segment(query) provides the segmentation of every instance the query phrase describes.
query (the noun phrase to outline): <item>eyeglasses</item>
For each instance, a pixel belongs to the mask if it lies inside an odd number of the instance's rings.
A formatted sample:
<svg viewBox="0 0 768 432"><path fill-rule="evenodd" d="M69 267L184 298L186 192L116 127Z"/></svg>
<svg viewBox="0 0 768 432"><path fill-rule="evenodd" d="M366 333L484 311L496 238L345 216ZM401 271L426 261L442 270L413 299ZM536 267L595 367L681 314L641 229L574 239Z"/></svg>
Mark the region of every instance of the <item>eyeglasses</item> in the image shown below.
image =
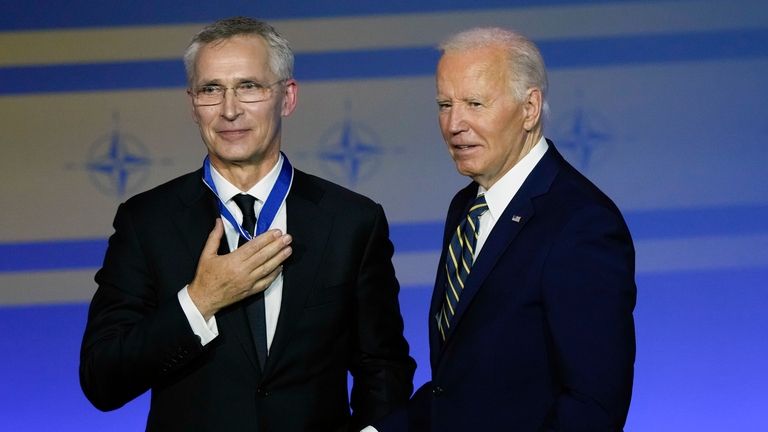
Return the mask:
<svg viewBox="0 0 768 432"><path fill-rule="evenodd" d="M282 79L269 84L263 84L252 81L245 81L238 84L234 87L227 87L215 84L207 84L192 89L188 89L187 92L193 98L195 105L202 106L211 106L221 104L224 100L226 92L230 89L232 89L236 98L241 102L246 103L260 102L270 98L274 86L282 83L286 80Z"/></svg>

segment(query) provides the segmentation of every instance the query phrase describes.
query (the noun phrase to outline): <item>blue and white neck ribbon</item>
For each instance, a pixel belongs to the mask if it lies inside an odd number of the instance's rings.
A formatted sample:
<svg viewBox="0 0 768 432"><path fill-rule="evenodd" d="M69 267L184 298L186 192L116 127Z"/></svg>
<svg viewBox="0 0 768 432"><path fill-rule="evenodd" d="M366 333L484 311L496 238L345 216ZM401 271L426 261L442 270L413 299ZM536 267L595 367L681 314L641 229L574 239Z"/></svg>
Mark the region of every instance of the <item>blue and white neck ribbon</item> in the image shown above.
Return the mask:
<svg viewBox="0 0 768 432"><path fill-rule="evenodd" d="M206 156L203 163L203 183L213 192L217 199L217 206L222 217L229 221L231 225L237 229L242 237L248 241L268 230L279 210L286 198L291 186L293 177L293 168L285 154L281 152L283 159L283 164L277 179L270 192L258 216L255 234L252 236L237 222L234 216L228 209L218 193L211 175L211 165L209 156Z"/></svg>

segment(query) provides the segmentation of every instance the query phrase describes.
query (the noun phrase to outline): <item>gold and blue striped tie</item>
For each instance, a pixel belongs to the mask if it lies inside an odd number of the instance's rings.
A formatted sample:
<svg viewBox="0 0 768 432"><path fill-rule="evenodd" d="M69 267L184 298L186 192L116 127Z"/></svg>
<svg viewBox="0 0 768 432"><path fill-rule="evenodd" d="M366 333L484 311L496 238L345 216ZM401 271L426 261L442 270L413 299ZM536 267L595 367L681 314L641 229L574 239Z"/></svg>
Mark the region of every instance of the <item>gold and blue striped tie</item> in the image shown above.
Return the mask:
<svg viewBox="0 0 768 432"><path fill-rule="evenodd" d="M480 194L476 198L465 217L458 226L447 248L445 262L445 269L448 283L445 292L445 297L441 311L437 317L437 325L443 340L451 324L460 297L474 260L474 252L479 231L479 218L488 208L484 195Z"/></svg>

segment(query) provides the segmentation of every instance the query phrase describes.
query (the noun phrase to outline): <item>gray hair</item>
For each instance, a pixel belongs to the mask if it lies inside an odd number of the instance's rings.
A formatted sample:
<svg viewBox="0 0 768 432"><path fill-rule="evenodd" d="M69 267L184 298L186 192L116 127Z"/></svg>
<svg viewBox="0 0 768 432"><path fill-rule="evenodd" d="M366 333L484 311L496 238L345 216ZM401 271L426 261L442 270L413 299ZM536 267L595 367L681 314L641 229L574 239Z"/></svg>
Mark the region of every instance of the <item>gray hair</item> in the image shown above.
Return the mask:
<svg viewBox="0 0 768 432"><path fill-rule="evenodd" d="M544 116L548 115L549 108L546 98L548 87L548 81L544 62L539 50L533 42L520 33L500 28L489 27L485 28L476 28L461 32L452 36L440 44L438 48L443 53L461 51L490 46L498 46L505 50L508 56L508 65L512 81L510 84L513 95L519 101L523 100L528 89L537 88L541 90L543 105L542 109Z"/></svg>
<svg viewBox="0 0 768 432"><path fill-rule="evenodd" d="M228 39L237 36L246 36L253 35L261 37L267 44L269 49L269 63L271 71L277 75L280 80L292 78L293 74L294 55L287 40L283 37L268 23L247 17L234 17L217 21L205 27L193 37L185 51L183 57L188 84L192 83L196 58L200 47L215 42Z"/></svg>

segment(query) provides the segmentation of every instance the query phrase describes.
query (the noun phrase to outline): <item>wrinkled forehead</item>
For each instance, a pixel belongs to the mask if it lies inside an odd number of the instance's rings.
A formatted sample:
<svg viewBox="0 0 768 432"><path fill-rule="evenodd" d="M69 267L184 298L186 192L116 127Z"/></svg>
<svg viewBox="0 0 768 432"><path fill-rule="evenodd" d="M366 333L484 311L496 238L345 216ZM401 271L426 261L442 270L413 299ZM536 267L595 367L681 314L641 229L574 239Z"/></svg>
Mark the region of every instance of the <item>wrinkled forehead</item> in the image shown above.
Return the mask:
<svg viewBox="0 0 768 432"><path fill-rule="evenodd" d="M259 57L259 59L268 58L269 51L267 43L262 37L255 35L243 34L214 40L209 42L201 43L196 58L196 64L200 64L201 58L206 57L206 60L215 59L220 56L224 56L229 55L233 52L237 52L238 55Z"/></svg>
<svg viewBox="0 0 768 432"><path fill-rule="evenodd" d="M437 67L436 80L438 91L447 91L454 88L491 87L498 85L504 85L509 82L509 69L506 62L506 55L503 50L486 48L478 48L476 49L445 52L441 57Z"/></svg>
<svg viewBox="0 0 768 432"><path fill-rule="evenodd" d="M271 69L269 63L269 55L266 43L259 36L238 36L214 41L200 47L194 66L194 80L222 79L230 77L271 78Z"/></svg>

